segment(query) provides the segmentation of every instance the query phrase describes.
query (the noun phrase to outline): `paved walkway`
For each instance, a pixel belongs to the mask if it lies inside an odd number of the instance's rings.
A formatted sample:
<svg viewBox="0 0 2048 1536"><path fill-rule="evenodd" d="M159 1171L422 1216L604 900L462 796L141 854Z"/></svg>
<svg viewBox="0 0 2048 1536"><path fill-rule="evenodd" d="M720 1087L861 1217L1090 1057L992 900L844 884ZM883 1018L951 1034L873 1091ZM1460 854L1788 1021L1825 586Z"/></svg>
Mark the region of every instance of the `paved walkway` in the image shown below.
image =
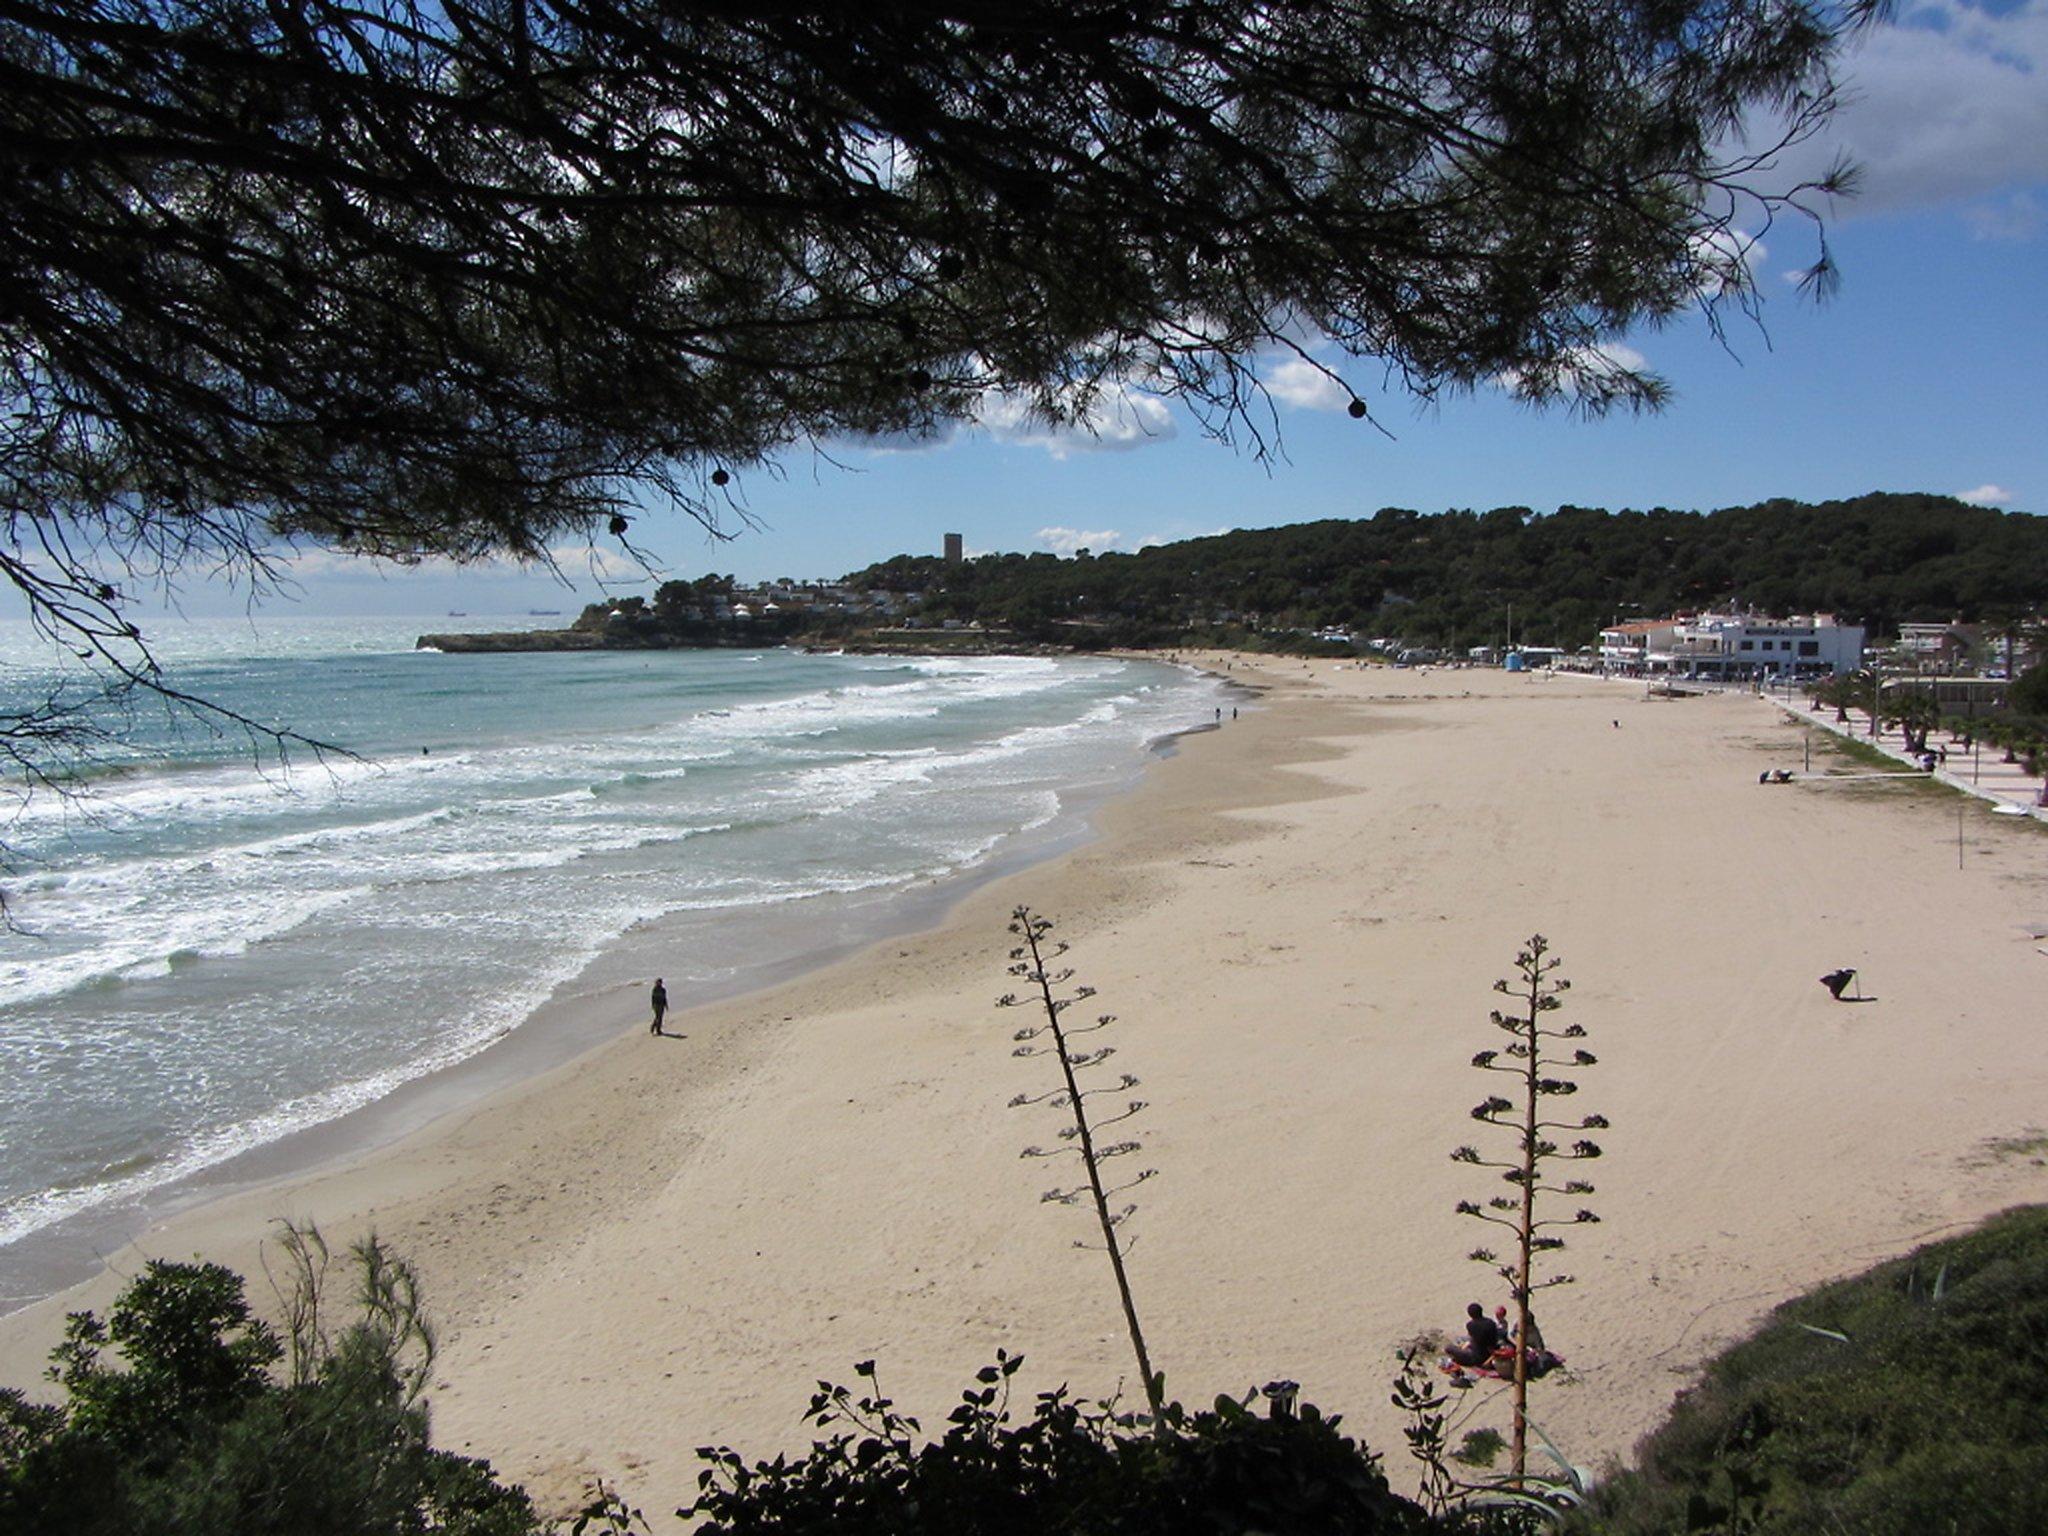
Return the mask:
<svg viewBox="0 0 2048 1536"><path fill-rule="evenodd" d="M2040 778L2026 775L2023 764L2003 762L2004 749L1981 743L1968 753L1952 743L1948 763L1931 775L1936 781L1991 802L1994 806L2048 820L2048 806L2042 805L2043 785ZM1801 698L1774 693L1763 695L1770 704L1803 721L1874 748L1908 768L1917 769L1919 765L1905 751L1903 734L1894 727L1872 738L1868 713L1851 708L1847 725L1837 721L1834 709L1815 710ZM1936 731L1930 741L1937 746L1947 742L1946 732Z"/></svg>

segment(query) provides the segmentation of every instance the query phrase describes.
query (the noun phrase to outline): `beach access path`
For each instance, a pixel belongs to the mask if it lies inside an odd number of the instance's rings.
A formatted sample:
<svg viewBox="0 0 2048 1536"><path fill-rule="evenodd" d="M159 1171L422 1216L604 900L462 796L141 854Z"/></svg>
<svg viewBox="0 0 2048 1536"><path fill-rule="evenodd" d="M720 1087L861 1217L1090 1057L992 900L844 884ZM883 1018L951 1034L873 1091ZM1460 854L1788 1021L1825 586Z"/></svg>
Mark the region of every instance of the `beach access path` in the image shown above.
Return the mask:
<svg viewBox="0 0 2048 1536"><path fill-rule="evenodd" d="M1929 776L1934 781L2012 812L2048 820L2048 808L2040 775L2029 774L2017 757L2009 763L2003 750L1992 744L1986 757L1986 744L1979 741L1966 753L1957 743L1954 752ZM1869 711L1847 709L1847 720L1839 720L1834 709L1817 709L1802 697L1770 694L1768 700L1797 720L1874 749L1913 772L1921 772L1919 762L1906 750L1903 732L1897 728L1872 730ZM1930 738L1931 744L1945 748L1950 743L1946 731L1937 731Z"/></svg>
<svg viewBox="0 0 2048 1536"><path fill-rule="evenodd" d="M2048 1058L2038 1039L2047 962L2027 926L2048 912L2048 829L2022 818L1966 813L1960 870L1955 802L1917 783L1757 785L1758 771L1798 763L1804 729L1751 695L1645 700L1593 679L1216 656L1203 661L1267 692L1239 718L1190 738L1101 816L1097 841L972 892L939 925L770 991L669 1017L680 1040L648 1037L638 988L590 1002L617 1013L617 1043L350 1165L186 1214L110 1260L128 1274L148 1255L209 1254L257 1275L264 1223L293 1215L343 1239L369 1224L420 1265L445 1342L432 1392L437 1441L488 1458L559 1508L600 1475L656 1518L691 1494L699 1444L764 1455L809 1444L801 1413L815 1382L877 1359L884 1388L932 1430L998 1347L1027 1356L1018 1398L1064 1381L1090 1399L1134 1386L1120 1314L1084 1212L1038 1201L1059 1175L1019 1150L1056 1143L1057 1118L1007 1101L1051 1087L1045 1062L1013 1057L1005 917L1020 902L1055 919L1119 1053L1151 1107L1130 1124L1159 1175L1134 1194L1132 1281L1155 1361L1189 1404L1282 1376L1385 1454L1397 1487L1412 1487L1388 1393L1398 1348L1506 1289L1465 1254L1486 1237L1452 1206L1495 1191L1447 1154L1476 1135L1468 1110L1492 1087L1469 1058L1500 1043L1486 1015L1523 939L1548 935L1594 1054L1571 1109L1608 1116L1592 1226L1573 1230L1563 1262L1580 1281L1543 1299L1544 1334L1572 1371L1535 1391L1538 1422L1578 1459L1625 1455L1705 1358L1786 1296L2048 1192ZM31 1387L66 1306L105 1305L113 1276L0 1323L0 1381ZM1835 1003L1818 976L1853 965L1870 1002ZM1471 1422L1505 1424L1497 1401Z"/></svg>

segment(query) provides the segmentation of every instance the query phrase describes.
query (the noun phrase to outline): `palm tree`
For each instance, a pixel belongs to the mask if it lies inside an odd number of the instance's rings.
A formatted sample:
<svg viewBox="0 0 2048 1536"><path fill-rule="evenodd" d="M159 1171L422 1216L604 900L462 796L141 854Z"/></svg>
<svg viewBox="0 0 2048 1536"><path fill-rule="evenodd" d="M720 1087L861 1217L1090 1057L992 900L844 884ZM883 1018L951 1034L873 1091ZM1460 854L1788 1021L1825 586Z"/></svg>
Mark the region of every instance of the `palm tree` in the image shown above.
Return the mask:
<svg viewBox="0 0 2048 1536"><path fill-rule="evenodd" d="M2038 653L2048 642L2048 623L2037 614L2009 616L1988 626L1990 637L2002 644L2005 676L2009 682L2017 676L2015 664L2016 647L2023 646Z"/></svg>

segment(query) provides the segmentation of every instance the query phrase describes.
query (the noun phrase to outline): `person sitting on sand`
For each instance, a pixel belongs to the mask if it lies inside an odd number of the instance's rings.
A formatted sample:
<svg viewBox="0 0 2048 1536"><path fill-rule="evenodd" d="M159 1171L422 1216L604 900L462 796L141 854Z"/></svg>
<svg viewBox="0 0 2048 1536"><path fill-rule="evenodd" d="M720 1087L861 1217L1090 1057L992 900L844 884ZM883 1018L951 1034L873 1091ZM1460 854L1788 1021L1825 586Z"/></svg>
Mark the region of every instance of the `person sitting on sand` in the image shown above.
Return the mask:
<svg viewBox="0 0 2048 1536"><path fill-rule="evenodd" d="M1469 1340L1465 1345L1452 1344L1447 1347L1448 1357L1457 1365L1473 1368L1487 1365L1502 1343L1501 1329L1494 1319L1488 1317L1480 1303L1473 1302L1468 1305L1467 1335Z"/></svg>
<svg viewBox="0 0 2048 1536"><path fill-rule="evenodd" d="M1527 1320L1526 1337L1522 1337L1521 1330L1510 1323L1506 1306L1496 1306L1495 1320L1504 1343L1510 1346L1519 1341L1526 1363L1526 1379L1537 1379L1563 1363L1562 1358L1547 1350L1533 1313ZM1512 1375L1511 1353L1505 1366L1496 1362L1497 1374Z"/></svg>
<svg viewBox="0 0 2048 1536"><path fill-rule="evenodd" d="M1844 992L1857 973L1853 968L1843 968L1825 974L1820 980L1835 999L1841 1000Z"/></svg>

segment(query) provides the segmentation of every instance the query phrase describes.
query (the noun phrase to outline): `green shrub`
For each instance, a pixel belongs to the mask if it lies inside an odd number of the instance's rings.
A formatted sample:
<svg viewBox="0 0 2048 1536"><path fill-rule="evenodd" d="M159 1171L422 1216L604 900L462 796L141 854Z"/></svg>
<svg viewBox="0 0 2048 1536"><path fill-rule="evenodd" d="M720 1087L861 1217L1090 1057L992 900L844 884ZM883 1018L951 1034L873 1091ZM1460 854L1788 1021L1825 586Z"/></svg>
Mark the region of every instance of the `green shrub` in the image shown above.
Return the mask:
<svg viewBox="0 0 2048 1536"><path fill-rule="evenodd" d="M1248 1536L1254 1532L1315 1532L1330 1536L1371 1536L1433 1529L1419 1507L1391 1492L1376 1457L1337 1432L1337 1420L1282 1400L1264 1417L1228 1397L1199 1414L1168 1404L1159 1429L1140 1432L1108 1404L1082 1405L1062 1390L1041 1394L1029 1419L1013 1423L1007 1411L1008 1382L1022 1360L1001 1354L964 1396L941 1439L918 1443L919 1427L880 1393L872 1361L856 1367L867 1385L861 1395L822 1382L808 1417L828 1434L802 1458L748 1464L730 1448L705 1449L698 1501L683 1513L702 1516L701 1536L1082 1536Z"/></svg>
<svg viewBox="0 0 2048 1536"><path fill-rule="evenodd" d="M2048 1207L2010 1212L1972 1233L1783 1304L1763 1331L1711 1362L1701 1383L1682 1397L1668 1422L1639 1446L1639 1466L1605 1484L1584 1527L1616 1535L1670 1531L1754 1532L1761 1536L1838 1530L1864 1536L1912 1536L1936 1530L1954 1536L2048 1530Z"/></svg>
<svg viewBox="0 0 2048 1536"><path fill-rule="evenodd" d="M487 1464L430 1448L425 1407L416 1399L431 1342L417 1316L409 1272L370 1243L356 1250L361 1314L330 1339L318 1330L318 1289L296 1313L320 1338L284 1380L276 1373L286 1347L246 1306L241 1278L218 1266L152 1262L122 1293L104 1321L90 1312L73 1314L49 1373L67 1392L62 1406L31 1404L20 1392L0 1389L0 1531L78 1536L528 1536L543 1529L522 1490L497 1483Z"/></svg>
<svg viewBox="0 0 2048 1536"><path fill-rule="evenodd" d="M1449 1453L1451 1459L1467 1466L1491 1469L1507 1445L1505 1438L1495 1428L1483 1427L1467 1431L1456 1448Z"/></svg>

